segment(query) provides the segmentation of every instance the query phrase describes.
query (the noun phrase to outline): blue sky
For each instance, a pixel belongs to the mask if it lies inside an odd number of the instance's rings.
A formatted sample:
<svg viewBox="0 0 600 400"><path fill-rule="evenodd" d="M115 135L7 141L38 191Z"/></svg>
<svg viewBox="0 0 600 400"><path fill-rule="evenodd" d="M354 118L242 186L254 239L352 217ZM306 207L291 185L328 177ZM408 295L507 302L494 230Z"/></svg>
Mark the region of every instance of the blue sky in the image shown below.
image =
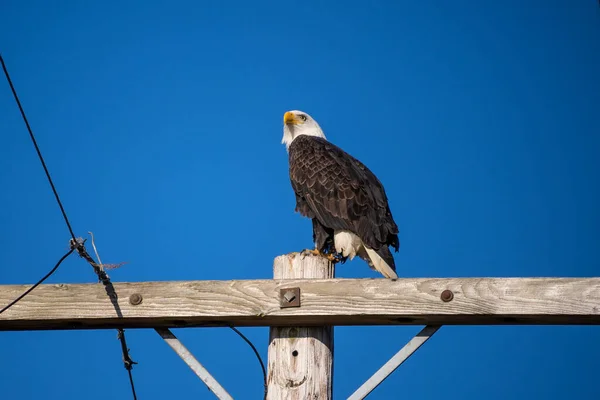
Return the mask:
<svg viewBox="0 0 600 400"><path fill-rule="evenodd" d="M104 262L129 262L111 274L113 281L233 279L271 278L273 257L311 246L311 222L294 213L294 196L289 183L285 148L281 145L283 112L292 108L307 111L319 122L329 139L366 163L384 182L400 230L401 250L395 255L400 277L598 276L600 264L600 158L600 11L597 1L461 1L299 2L107 2L3 2L0 6L0 46L77 235L93 231ZM445 327L368 398L479 399L582 398L600 398L594 366L600 356L599 327L474 327ZM66 250L69 236L6 82L0 83L0 284L35 283ZM130 399L129 388L115 331L0 332L0 383L4 398ZM261 371L249 347L228 329L176 329L176 334L236 399L259 399L262 391ZM335 399L345 399L422 327L346 327L336 328ZM211 398L209 391L152 330L128 330L128 342L137 365L133 371L140 400L175 397ZM73 255L48 282L95 282L95 276L88 265ZM336 268L337 277L378 277L359 259ZM268 332L266 328L244 328L266 359Z"/></svg>

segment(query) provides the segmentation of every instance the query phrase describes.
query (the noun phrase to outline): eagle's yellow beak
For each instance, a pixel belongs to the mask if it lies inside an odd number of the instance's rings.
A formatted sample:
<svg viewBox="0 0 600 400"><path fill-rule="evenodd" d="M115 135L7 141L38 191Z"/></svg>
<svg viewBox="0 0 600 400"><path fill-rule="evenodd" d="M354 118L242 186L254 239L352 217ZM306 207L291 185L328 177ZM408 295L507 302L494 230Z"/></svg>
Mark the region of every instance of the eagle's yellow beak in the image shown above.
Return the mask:
<svg viewBox="0 0 600 400"><path fill-rule="evenodd" d="M287 111L284 115L284 124L291 124L296 125L300 123L301 122L294 113Z"/></svg>

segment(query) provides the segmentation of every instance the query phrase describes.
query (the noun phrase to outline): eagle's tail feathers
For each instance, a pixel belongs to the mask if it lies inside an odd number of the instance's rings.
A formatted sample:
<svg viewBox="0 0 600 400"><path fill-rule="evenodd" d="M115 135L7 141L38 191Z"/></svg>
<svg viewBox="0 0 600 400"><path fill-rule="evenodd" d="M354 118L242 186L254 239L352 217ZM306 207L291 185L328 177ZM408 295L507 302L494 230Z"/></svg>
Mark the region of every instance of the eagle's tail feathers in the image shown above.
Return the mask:
<svg viewBox="0 0 600 400"><path fill-rule="evenodd" d="M396 273L392 267L374 250L366 246L364 246L370 260L369 266L381 273L384 277L392 279L397 279L398 277Z"/></svg>

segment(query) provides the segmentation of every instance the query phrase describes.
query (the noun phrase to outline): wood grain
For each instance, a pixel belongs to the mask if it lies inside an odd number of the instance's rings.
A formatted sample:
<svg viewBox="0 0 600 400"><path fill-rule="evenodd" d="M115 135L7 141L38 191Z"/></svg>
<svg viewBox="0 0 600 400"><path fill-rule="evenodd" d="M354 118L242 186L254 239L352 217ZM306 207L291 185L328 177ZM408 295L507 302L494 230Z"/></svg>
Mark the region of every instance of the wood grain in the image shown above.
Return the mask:
<svg viewBox="0 0 600 400"><path fill-rule="evenodd" d="M600 278L431 278L391 280L377 277L377 279L292 279L213 281L182 281L114 283L123 318L118 318L114 308L101 284L43 284L0 316L0 330L131 328L206 326L221 326L231 324L238 326L299 326L342 325L440 325L464 324L471 325L496 324L600 324ZM301 308L280 308L279 289L298 285L301 290ZM7 304L27 289L29 285L0 285L0 305ZM454 295L452 302L443 302L440 298L441 291L450 289ZM143 299L140 305L131 305L128 298L134 294L140 294Z"/></svg>
<svg viewBox="0 0 600 400"><path fill-rule="evenodd" d="M303 326L285 327L277 326L271 327L268 352L268 400L287 400L332 399L333 338L333 326L309 327ZM305 278L303 279L334 278L334 265L328 262L324 257L292 255L276 257L274 264L274 279Z"/></svg>

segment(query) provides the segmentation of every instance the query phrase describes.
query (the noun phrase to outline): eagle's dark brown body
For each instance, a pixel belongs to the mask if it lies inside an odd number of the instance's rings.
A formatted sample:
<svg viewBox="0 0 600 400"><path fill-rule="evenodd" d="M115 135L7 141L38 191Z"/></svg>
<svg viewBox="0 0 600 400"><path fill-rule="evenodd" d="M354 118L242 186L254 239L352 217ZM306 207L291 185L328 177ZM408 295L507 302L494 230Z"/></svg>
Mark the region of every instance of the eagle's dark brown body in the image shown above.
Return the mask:
<svg viewBox="0 0 600 400"><path fill-rule="evenodd" d="M316 248L326 253L335 251L333 244L334 232L344 230L352 232L360 238L364 244L374 250L395 272L395 263L388 246L392 246L397 252L399 247L398 228L392 216L385 191L380 181L365 165L338 147L323 138L305 135L298 135L289 146L289 172L292 186L296 196L296 210L313 221L313 237Z"/></svg>

